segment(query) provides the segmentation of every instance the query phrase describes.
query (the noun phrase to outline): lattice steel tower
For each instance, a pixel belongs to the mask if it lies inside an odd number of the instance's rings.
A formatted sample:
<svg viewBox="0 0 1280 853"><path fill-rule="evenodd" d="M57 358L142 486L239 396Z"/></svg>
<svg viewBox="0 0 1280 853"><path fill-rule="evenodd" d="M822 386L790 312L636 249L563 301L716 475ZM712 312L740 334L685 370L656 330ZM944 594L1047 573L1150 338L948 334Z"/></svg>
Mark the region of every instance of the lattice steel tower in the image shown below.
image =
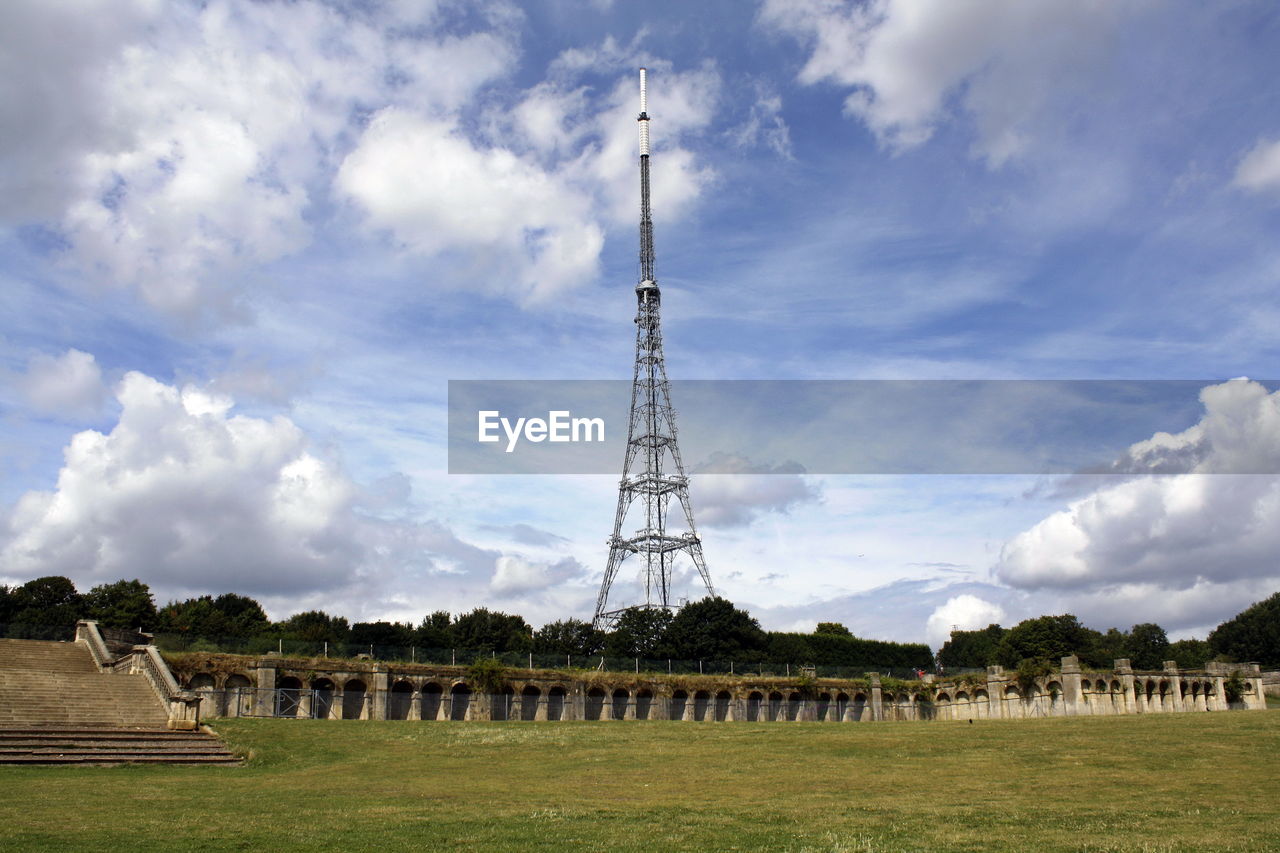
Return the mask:
<svg viewBox="0 0 1280 853"><path fill-rule="evenodd" d="M597 627L608 627L627 609L671 609L671 578L673 563L682 552L690 557L709 593L714 594L689 502L688 482L677 443L677 433L664 361L660 323L660 291L654 275L654 246L650 204L649 131L645 68L640 69L639 151L641 190L640 240L640 282L635 288L638 306L636 318L637 338L628 439L609 554L593 620ZM624 561L633 554L643 560L641 575L645 590L645 602L619 608L609 609L609 591ZM672 499L679 504L686 529L673 534L666 522ZM629 538L621 532L633 506L638 503L643 525Z"/></svg>

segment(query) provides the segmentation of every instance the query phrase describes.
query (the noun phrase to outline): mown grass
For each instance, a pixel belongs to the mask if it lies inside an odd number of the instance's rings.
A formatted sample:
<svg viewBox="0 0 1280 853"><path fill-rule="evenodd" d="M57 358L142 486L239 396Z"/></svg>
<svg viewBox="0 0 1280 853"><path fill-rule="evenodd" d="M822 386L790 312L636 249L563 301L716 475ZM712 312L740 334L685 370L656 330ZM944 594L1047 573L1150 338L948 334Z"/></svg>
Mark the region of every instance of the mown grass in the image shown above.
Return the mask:
<svg viewBox="0 0 1280 853"><path fill-rule="evenodd" d="M1280 715L1269 711L999 722L847 724L549 723L441 723L263 720L216 720L213 727L251 758L239 768L0 768L0 848L27 850L557 850L666 851L1091 850L1095 851L1280 850Z"/></svg>

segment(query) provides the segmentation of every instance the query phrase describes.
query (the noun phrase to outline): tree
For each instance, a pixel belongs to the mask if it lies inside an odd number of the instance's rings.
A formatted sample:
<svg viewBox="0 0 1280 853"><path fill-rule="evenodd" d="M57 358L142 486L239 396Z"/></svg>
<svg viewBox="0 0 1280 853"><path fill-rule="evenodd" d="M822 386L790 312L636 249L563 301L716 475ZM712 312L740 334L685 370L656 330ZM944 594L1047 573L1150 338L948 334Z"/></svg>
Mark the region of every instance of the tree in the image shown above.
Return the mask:
<svg viewBox="0 0 1280 853"><path fill-rule="evenodd" d="M730 661L757 658L767 645L767 637L756 619L744 610L736 609L731 602L718 596L709 596L701 600L687 604L677 612L664 634L660 647L665 657L687 659Z"/></svg>
<svg viewBox="0 0 1280 853"><path fill-rule="evenodd" d="M1001 640L997 648L997 657L1000 664L1008 668L1014 668L1023 660L1046 660L1056 664L1062 656L1075 655L1088 656L1102 635L1082 626L1074 615L1065 614L1054 616L1043 616L1026 620L1013 627Z"/></svg>
<svg viewBox="0 0 1280 853"><path fill-rule="evenodd" d="M158 611L157 632L178 634L186 638L220 639L225 638L248 638L262 635L270 631L272 626L261 605L254 599L232 593L227 593L214 597L206 595L167 604Z"/></svg>
<svg viewBox="0 0 1280 853"><path fill-rule="evenodd" d="M624 610L615 623L612 630L606 635L605 650L607 655L617 657L635 657L654 658L660 654L659 647L673 617L669 610L659 608L635 608Z"/></svg>
<svg viewBox="0 0 1280 853"><path fill-rule="evenodd" d="M459 617L451 628L458 648L491 652L527 652L531 647L532 628L522 617L489 610L485 608L478 608Z"/></svg>
<svg viewBox="0 0 1280 853"><path fill-rule="evenodd" d="M1167 653L1170 660L1176 661L1179 667L1185 669L1203 669L1206 663L1215 655L1207 640L1189 638L1171 642Z"/></svg>
<svg viewBox="0 0 1280 853"><path fill-rule="evenodd" d="M356 647L385 647L402 648L414 645L415 631L412 625L403 623L394 623L386 621L362 622L353 624L350 629L349 642Z"/></svg>
<svg viewBox="0 0 1280 853"><path fill-rule="evenodd" d="M814 633L817 634L824 634L844 636L848 637L853 636L849 629L841 623L833 622L819 622L816 627Z"/></svg>
<svg viewBox="0 0 1280 853"><path fill-rule="evenodd" d="M1156 623L1142 623L1133 626L1128 635L1128 654L1132 668L1140 670L1160 670L1168 656L1170 644L1164 629Z"/></svg>
<svg viewBox="0 0 1280 853"><path fill-rule="evenodd" d="M1208 643L1216 655L1235 661L1253 661L1269 665L1280 664L1280 591L1269 598L1252 605L1231 619L1221 624L1208 635Z"/></svg>
<svg viewBox="0 0 1280 853"><path fill-rule="evenodd" d="M274 632L284 639L313 643L342 643L348 640L350 632L347 620L343 617L332 616L323 611L315 610L293 615L288 619L273 626Z"/></svg>
<svg viewBox="0 0 1280 853"><path fill-rule="evenodd" d="M1007 632L998 624L992 623L984 629L967 631L953 629L948 640L939 651L937 660L938 664L946 668L984 668L996 663L998 659L997 652L999 644Z"/></svg>
<svg viewBox="0 0 1280 853"><path fill-rule="evenodd" d="M415 633L415 643L423 648L438 649L450 649L456 646L452 628L452 621L451 614L447 611L437 611L425 617Z"/></svg>
<svg viewBox="0 0 1280 853"><path fill-rule="evenodd" d="M47 576L32 580L11 591L11 635L16 637L35 638L55 638L63 636L69 632L83 613L83 600L71 580L62 576Z"/></svg>
<svg viewBox="0 0 1280 853"><path fill-rule="evenodd" d="M601 653L605 645L605 633L595 628L588 622L572 618L549 623L538 630L534 636L533 651L540 654L573 655L586 656Z"/></svg>
<svg viewBox="0 0 1280 853"><path fill-rule="evenodd" d="M153 630L158 620L157 610L148 585L136 579L122 580L113 583L94 586L84 597L84 612L87 618L97 620L103 627L149 631Z"/></svg>
<svg viewBox="0 0 1280 853"><path fill-rule="evenodd" d="M4 631L5 626L7 626L15 612L15 602L14 595L17 590L6 585L0 585L0 632Z"/></svg>

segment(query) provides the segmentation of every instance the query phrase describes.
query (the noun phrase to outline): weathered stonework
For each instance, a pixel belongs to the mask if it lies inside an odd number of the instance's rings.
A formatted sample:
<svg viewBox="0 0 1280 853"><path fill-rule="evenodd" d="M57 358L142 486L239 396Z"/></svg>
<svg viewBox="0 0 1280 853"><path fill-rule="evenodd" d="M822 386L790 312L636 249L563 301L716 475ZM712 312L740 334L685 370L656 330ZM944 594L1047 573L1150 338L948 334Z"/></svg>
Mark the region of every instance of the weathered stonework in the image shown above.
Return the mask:
<svg viewBox="0 0 1280 853"><path fill-rule="evenodd" d="M996 719L1228 710L1225 682L1238 669L1244 684L1243 699L1232 708L1265 709L1261 672L1252 664L1215 664L1205 671L1182 671L1171 661L1160 672L1135 672L1123 658L1110 671L1084 672L1075 658L1063 658L1060 670L1024 687L999 667L951 681L900 682L871 673L864 679L822 679L808 682L779 678L656 675L542 670L509 670L502 691L490 695L472 689L465 667L359 661L188 654L173 663L182 684L202 697L202 716L274 716L343 719L478 720L661 720L761 722L784 721L841 722Z"/></svg>

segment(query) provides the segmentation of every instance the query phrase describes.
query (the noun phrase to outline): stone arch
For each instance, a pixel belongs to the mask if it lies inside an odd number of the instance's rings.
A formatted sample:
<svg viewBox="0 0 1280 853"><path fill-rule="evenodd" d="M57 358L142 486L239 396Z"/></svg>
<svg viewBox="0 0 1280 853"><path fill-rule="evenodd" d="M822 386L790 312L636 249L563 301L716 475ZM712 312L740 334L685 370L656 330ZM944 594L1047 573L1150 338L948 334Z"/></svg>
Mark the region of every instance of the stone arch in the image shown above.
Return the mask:
<svg viewBox="0 0 1280 853"><path fill-rule="evenodd" d="M831 708L831 693L823 692L818 695L815 704L815 719L818 721L826 721Z"/></svg>
<svg viewBox="0 0 1280 853"><path fill-rule="evenodd" d="M857 722L863 721L870 718L867 712L867 697L865 693L857 692L853 696L850 714L852 721Z"/></svg>
<svg viewBox="0 0 1280 853"><path fill-rule="evenodd" d="M974 717L980 719L987 718L990 712L989 695L986 690L980 688L975 691L973 698Z"/></svg>
<svg viewBox="0 0 1280 853"><path fill-rule="evenodd" d="M584 719L589 720L601 720L606 694L604 689L597 686L589 689L586 695L584 706Z"/></svg>
<svg viewBox="0 0 1280 853"><path fill-rule="evenodd" d="M849 707L849 697L847 693L843 692L839 692L836 697L836 703L835 720L842 722L845 720Z"/></svg>
<svg viewBox="0 0 1280 853"><path fill-rule="evenodd" d="M1054 680L1047 683L1045 691L1049 699L1049 713L1054 714L1062 713L1064 709L1063 692L1061 684L1058 681Z"/></svg>
<svg viewBox="0 0 1280 853"><path fill-rule="evenodd" d="M189 678L187 684L187 689L194 690L209 690L215 688L215 680L213 675L208 673L197 673Z"/></svg>
<svg viewBox="0 0 1280 853"><path fill-rule="evenodd" d="M958 690L955 695L950 709L951 717L955 719L972 719L974 715L973 705L967 692L963 690Z"/></svg>
<svg viewBox="0 0 1280 853"><path fill-rule="evenodd" d="M629 692L626 688L619 687L614 690L611 697L612 702L611 711L611 718L615 720L625 720L631 696Z"/></svg>
<svg viewBox="0 0 1280 853"><path fill-rule="evenodd" d="M783 711L784 697L779 691L771 691L768 698L767 717L768 721L777 721L783 718Z"/></svg>
<svg viewBox="0 0 1280 853"><path fill-rule="evenodd" d="M541 690L535 685L530 684L525 686L521 692L521 710L520 719L523 721L532 721L536 719L537 715L538 707L541 697Z"/></svg>
<svg viewBox="0 0 1280 853"><path fill-rule="evenodd" d="M760 691L751 691L747 698L746 709L746 719L750 722L757 722L761 720L762 703L764 698Z"/></svg>
<svg viewBox="0 0 1280 853"><path fill-rule="evenodd" d="M684 719L686 709L688 705L688 693L682 689L677 689L672 694L670 698L669 715L669 719L676 720L680 720Z"/></svg>
<svg viewBox="0 0 1280 853"><path fill-rule="evenodd" d="M721 690L715 695L714 710L714 721L721 722L728 720L729 711L731 700L731 694L726 690Z"/></svg>
<svg viewBox="0 0 1280 853"><path fill-rule="evenodd" d="M434 681L430 681L422 685L420 699L420 717L424 720L438 720L442 703L444 690L440 684Z"/></svg>
<svg viewBox="0 0 1280 853"><path fill-rule="evenodd" d="M510 719L514 706L514 688L509 685L505 685L498 691L490 695L489 699L490 707L490 719L494 721L506 721Z"/></svg>
<svg viewBox="0 0 1280 853"><path fill-rule="evenodd" d="M233 673L227 677L224 685L226 704L225 714L236 717L251 714L255 693L252 680L242 673Z"/></svg>
<svg viewBox="0 0 1280 853"><path fill-rule="evenodd" d="M364 718L367 690L367 685L362 679L354 678L347 681L343 686L342 719L360 719Z"/></svg>
<svg viewBox="0 0 1280 853"><path fill-rule="evenodd" d="M1162 679L1158 684L1157 688L1158 696L1158 706L1159 710L1164 711L1172 710L1172 696L1171 685L1168 680Z"/></svg>
<svg viewBox="0 0 1280 853"><path fill-rule="evenodd" d="M700 690L695 692L693 699L693 719L696 721L706 721L711 701L711 695L708 691Z"/></svg>
<svg viewBox="0 0 1280 853"><path fill-rule="evenodd" d="M640 720L648 720L651 716L654 695L651 689L643 688L636 692L635 701L635 719Z"/></svg>
<svg viewBox="0 0 1280 853"><path fill-rule="evenodd" d="M311 681L312 701L311 712L313 717L317 719L331 719L334 714L334 696L336 687L333 681L327 677L319 677Z"/></svg>
<svg viewBox="0 0 1280 853"><path fill-rule="evenodd" d="M552 721L559 721L563 719L566 690L563 686L557 685L549 688L547 699L547 720Z"/></svg>
<svg viewBox="0 0 1280 853"><path fill-rule="evenodd" d="M802 697L800 693L793 691L787 696L786 711L786 717L787 721L796 721L799 717L802 707Z"/></svg>
<svg viewBox="0 0 1280 853"><path fill-rule="evenodd" d="M450 692L450 700L449 719L457 721L468 719L471 700L471 688L467 683L460 681L453 685Z"/></svg>
<svg viewBox="0 0 1280 853"><path fill-rule="evenodd" d="M1090 679L1086 678L1081 680L1081 687L1082 691L1092 691L1092 683Z"/></svg>
<svg viewBox="0 0 1280 853"><path fill-rule="evenodd" d="M913 703L915 710L916 719L925 720L929 720L934 719L936 710L933 702L923 693L919 693L915 695Z"/></svg>
<svg viewBox="0 0 1280 853"><path fill-rule="evenodd" d="M277 699L276 716L283 717L295 717L299 714L302 683L299 678L292 676L280 677L277 684Z"/></svg>
<svg viewBox="0 0 1280 853"><path fill-rule="evenodd" d="M387 719L394 720L404 720L408 719L414 691L413 684L404 679L398 679L391 686L387 702Z"/></svg>

